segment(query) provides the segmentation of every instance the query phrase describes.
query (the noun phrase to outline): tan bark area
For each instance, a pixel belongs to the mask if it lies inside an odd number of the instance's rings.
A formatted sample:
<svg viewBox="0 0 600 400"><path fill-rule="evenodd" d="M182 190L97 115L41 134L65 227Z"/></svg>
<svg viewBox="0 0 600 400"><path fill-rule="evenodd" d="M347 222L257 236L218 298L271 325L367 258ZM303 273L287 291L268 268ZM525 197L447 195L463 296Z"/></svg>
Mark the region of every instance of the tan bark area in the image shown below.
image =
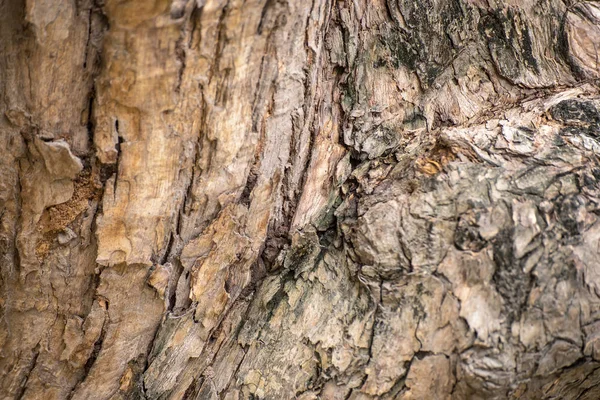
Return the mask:
<svg viewBox="0 0 600 400"><path fill-rule="evenodd" d="M600 55L600 8L597 2L530 1L404 0L103 0L0 0L0 188L0 399L486 399L600 399Z"/></svg>

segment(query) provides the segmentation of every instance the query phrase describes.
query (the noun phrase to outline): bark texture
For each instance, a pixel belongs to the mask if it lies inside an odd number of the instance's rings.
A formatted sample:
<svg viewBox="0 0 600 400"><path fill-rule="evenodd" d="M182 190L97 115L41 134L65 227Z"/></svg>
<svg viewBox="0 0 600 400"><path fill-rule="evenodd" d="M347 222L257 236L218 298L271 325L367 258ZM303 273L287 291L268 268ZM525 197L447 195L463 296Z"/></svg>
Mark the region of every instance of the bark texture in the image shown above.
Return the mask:
<svg viewBox="0 0 600 400"><path fill-rule="evenodd" d="M600 4L594 1L546 0L499 1L463 0L129 0L0 0L0 235L0 397L4 399L332 399L599 399L600 395Z"/></svg>

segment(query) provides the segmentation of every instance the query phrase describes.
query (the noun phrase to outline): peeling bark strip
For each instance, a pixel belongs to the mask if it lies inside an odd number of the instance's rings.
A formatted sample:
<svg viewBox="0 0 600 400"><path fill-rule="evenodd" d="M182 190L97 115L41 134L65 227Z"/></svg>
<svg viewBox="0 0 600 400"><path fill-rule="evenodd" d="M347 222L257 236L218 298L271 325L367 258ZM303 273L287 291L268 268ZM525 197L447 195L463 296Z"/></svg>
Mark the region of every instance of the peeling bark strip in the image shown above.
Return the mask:
<svg viewBox="0 0 600 400"><path fill-rule="evenodd" d="M82 0L0 0L0 191L0 399L536 399L598 399L600 391L600 6L591 0L572 4L553 0L502 3L460 0L355 0L156 0L152 1Z"/></svg>

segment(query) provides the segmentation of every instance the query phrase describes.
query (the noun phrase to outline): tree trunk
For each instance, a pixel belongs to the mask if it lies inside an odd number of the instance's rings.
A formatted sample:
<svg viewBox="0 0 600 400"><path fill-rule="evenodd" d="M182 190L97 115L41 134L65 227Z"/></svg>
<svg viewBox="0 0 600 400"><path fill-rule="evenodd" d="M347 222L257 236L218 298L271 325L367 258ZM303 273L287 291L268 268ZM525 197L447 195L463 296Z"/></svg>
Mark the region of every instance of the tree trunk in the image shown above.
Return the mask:
<svg viewBox="0 0 600 400"><path fill-rule="evenodd" d="M0 0L0 236L0 397L4 399L513 399L600 399L600 4L592 1L368 0Z"/></svg>

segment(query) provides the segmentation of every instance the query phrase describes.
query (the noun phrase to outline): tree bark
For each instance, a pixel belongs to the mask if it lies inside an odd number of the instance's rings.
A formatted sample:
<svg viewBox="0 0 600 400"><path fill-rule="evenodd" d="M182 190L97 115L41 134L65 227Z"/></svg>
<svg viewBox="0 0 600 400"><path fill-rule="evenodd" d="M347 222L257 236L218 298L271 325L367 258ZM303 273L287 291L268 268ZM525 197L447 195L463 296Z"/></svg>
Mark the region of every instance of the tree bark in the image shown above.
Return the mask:
<svg viewBox="0 0 600 400"><path fill-rule="evenodd" d="M0 207L0 397L7 399L543 399L599 399L600 391L600 5L594 1L366 0L61 0L0 0Z"/></svg>

